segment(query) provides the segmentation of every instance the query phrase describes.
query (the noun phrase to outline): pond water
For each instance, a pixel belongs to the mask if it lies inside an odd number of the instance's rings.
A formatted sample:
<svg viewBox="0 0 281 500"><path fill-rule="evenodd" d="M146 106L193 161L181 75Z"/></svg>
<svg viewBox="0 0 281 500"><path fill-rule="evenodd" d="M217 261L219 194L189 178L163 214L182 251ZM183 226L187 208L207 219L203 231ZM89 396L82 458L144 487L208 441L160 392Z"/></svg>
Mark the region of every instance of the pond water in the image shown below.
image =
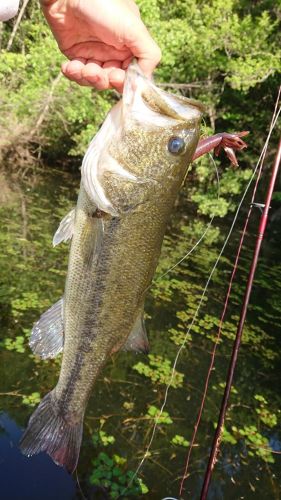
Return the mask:
<svg viewBox="0 0 281 500"><path fill-rule="evenodd" d="M176 376L168 395L165 411L159 424L148 456L132 485L124 493L124 488L143 457L152 432L155 415L161 406L174 359L192 320L204 287L227 233L230 221L216 219L201 244L191 256L163 278L162 274L184 256L202 235L208 220L196 218L193 207L182 197L172 218L157 272L158 277L149 291L146 304L146 321L150 342L150 356L121 353L109 360L93 392L86 414L83 439L77 473L71 476L44 454L27 459L18 450L18 441L31 413L41 397L55 386L61 360L40 361L33 356L28 346L29 330L41 313L59 298L63 291L67 265L68 245L51 248L52 236L60 220L75 203L79 182L78 176L49 170L32 183L14 184L12 191L7 187L0 209L1 329L0 400L0 472L1 498L8 500L52 500L126 498L160 499L171 496L179 499L179 485L183 472L190 439L201 399L214 339L231 271L231 264L245 213L241 214L227 250L214 274L200 312L189 333L186 345L179 359ZM280 388L281 360L281 271L279 222L276 218L271 223L262 249L234 382L223 441L211 484L209 499L279 499L281 490L281 399ZM182 498L196 500L199 496L221 398L253 247L258 220L258 212L252 219L231 299L229 310L217 354L205 408L194 448Z"/></svg>

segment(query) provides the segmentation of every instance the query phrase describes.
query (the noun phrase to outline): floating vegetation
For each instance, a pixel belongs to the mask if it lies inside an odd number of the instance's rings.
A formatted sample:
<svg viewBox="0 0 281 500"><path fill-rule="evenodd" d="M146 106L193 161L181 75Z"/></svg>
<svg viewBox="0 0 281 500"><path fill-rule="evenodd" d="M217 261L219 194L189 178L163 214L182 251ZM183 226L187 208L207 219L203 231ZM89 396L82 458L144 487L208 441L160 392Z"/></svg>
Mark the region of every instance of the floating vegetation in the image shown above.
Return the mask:
<svg viewBox="0 0 281 500"><path fill-rule="evenodd" d="M105 432L106 431L100 430L93 434L92 439L94 446L102 446L106 447L112 444L114 444L115 440L115 437L111 435L109 435Z"/></svg>
<svg viewBox="0 0 281 500"><path fill-rule="evenodd" d="M133 366L133 369L142 375L149 378L153 384L164 384L166 385L170 383L173 388L182 387L183 384L184 374L177 371L172 372L171 362L168 358L158 355L148 354L149 361L149 365L142 362L140 362Z"/></svg>
<svg viewBox="0 0 281 500"><path fill-rule="evenodd" d="M22 403L25 405L33 407L40 403L40 399L41 401L41 396L39 392L34 392L30 394L30 395L26 396L28 395L22 397Z"/></svg>
<svg viewBox="0 0 281 500"><path fill-rule="evenodd" d="M188 447L190 443L184 437L180 435L176 434L171 440L171 443L178 446Z"/></svg>
<svg viewBox="0 0 281 500"><path fill-rule="evenodd" d="M171 424L174 422L167 411L163 411L160 415L160 409L152 405L153 406L150 406L147 413L147 417L155 419L160 424Z"/></svg>
<svg viewBox="0 0 281 500"><path fill-rule="evenodd" d="M148 488L140 478L134 478L134 472L126 469L127 467L127 459L115 454L110 456L103 452L101 452L96 459L92 460L93 470L89 479L91 484L100 487L108 492L111 499L118 499L121 494L123 499L127 499L148 493Z"/></svg>
<svg viewBox="0 0 281 500"><path fill-rule="evenodd" d="M25 342L26 340L24 336L16 336L14 340L11 338L4 338L2 342L1 343L1 347L6 349L10 351L15 351L18 353L24 353L26 349L25 348Z"/></svg>

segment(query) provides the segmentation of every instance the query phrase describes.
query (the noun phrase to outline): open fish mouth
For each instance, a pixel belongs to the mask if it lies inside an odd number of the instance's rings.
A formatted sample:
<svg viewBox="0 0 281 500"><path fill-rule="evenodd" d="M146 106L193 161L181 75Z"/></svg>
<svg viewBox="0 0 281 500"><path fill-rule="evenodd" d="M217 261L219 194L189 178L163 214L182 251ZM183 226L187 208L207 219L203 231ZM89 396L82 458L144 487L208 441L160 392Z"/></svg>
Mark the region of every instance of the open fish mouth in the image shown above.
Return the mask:
<svg viewBox="0 0 281 500"><path fill-rule="evenodd" d="M160 89L142 73L137 63L133 62L128 68L124 88L123 97L110 111L98 133L91 142L85 155L82 166L82 183L89 197L99 209L114 216L118 215L118 212L104 192L103 180L108 173L130 182L142 182L139 177L133 174L111 155L110 150L112 144L121 144L125 133L129 130L155 131L160 134L169 128L177 126L181 129L192 130L198 129L203 107L199 102L181 96L170 94Z"/></svg>
<svg viewBox="0 0 281 500"><path fill-rule="evenodd" d="M172 123L171 120L192 122L194 120L198 122L204 109L203 104L196 100L173 94L168 93L155 85L152 80L148 79L142 72L136 61L133 61L127 71L123 96L123 110L126 115L130 114L135 119L143 124L148 124L156 126L164 126Z"/></svg>

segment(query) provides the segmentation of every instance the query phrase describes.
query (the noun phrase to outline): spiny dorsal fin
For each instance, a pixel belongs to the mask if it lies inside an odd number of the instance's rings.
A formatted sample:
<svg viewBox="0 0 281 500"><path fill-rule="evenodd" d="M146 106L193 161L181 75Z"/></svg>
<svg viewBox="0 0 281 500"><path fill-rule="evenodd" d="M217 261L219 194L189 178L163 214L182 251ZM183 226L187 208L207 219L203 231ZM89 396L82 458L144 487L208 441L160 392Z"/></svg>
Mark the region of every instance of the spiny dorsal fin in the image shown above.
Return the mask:
<svg viewBox="0 0 281 500"><path fill-rule="evenodd" d="M53 238L53 246L55 246L62 242L65 242L71 239L73 235L74 230L75 214L75 208L73 208L61 221L59 226Z"/></svg>
<svg viewBox="0 0 281 500"><path fill-rule="evenodd" d="M146 330L143 317L143 311L138 315L138 316L133 328L125 344L122 346L121 350L127 351L131 351L140 352L147 354L149 351L149 344Z"/></svg>
<svg viewBox="0 0 281 500"><path fill-rule="evenodd" d="M34 354L39 356L43 359L53 358L59 354L63 349L64 336L63 333L63 297L54 304L54 305L41 315L40 319L34 324L29 342L31 349Z"/></svg>

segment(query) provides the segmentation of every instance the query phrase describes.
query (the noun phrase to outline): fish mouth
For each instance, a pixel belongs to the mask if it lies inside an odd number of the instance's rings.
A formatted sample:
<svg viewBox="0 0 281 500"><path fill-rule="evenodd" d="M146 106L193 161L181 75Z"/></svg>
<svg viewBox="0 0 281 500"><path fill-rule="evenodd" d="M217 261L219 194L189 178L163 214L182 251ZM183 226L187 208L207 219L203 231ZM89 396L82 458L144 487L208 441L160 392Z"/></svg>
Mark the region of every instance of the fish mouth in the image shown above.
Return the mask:
<svg viewBox="0 0 281 500"><path fill-rule="evenodd" d="M167 120L172 120L188 122L199 122L205 109L203 104L196 100L169 93L159 88L148 78L143 74L135 59L128 68L126 76L123 97L123 101L125 110L133 114L135 118L139 118L141 122L149 120L157 126L157 120L161 126ZM148 115L148 109L150 112Z"/></svg>

